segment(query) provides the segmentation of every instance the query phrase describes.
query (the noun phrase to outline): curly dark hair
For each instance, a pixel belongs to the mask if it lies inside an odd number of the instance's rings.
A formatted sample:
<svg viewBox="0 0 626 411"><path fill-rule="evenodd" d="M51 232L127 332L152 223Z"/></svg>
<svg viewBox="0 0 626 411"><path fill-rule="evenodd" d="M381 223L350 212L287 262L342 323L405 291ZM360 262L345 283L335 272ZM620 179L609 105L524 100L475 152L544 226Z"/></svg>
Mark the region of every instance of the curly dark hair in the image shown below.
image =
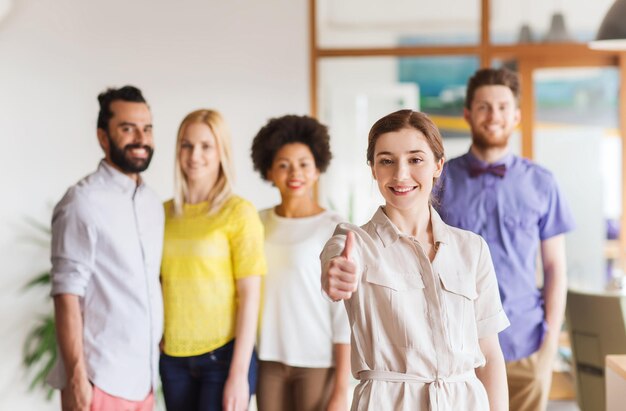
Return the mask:
<svg viewBox="0 0 626 411"><path fill-rule="evenodd" d="M262 127L254 138L251 149L251 156L253 161L254 169L260 173L262 179L267 180L267 173L272 166L276 154L284 145L292 143L301 143L308 146L315 160L316 167L321 173L326 170L332 157L330 150L328 128L313 118L308 116L287 115L270 119L266 125Z"/></svg>

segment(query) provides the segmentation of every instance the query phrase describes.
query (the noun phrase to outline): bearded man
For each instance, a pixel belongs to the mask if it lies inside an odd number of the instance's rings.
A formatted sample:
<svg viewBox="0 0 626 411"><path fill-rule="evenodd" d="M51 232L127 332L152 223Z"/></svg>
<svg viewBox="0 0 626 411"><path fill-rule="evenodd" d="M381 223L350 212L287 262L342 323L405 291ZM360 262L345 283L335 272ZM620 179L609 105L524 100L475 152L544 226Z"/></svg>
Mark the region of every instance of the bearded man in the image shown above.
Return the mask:
<svg viewBox="0 0 626 411"><path fill-rule="evenodd" d="M512 154L509 146L512 135L520 120L520 111L518 106L519 80L515 73L506 69L487 69L478 70L468 82L464 112L464 117L471 129L472 143L468 153L446 163L438 188L440 214L447 224L479 233L488 243L495 268L504 309L511 323L510 327L498 335L506 362L511 411L546 410L552 375L552 367L564 314L567 284L566 275L566 258L564 234L574 228L573 218L551 172L531 161ZM543 277L543 289L538 289L536 278L538 252L541 256Z"/></svg>
<svg viewBox="0 0 626 411"><path fill-rule="evenodd" d="M159 342L162 336L163 320L162 300L159 279L164 220L163 208L157 195L147 187L139 174L149 167L154 148L151 112L140 90L130 85L117 89L109 89L99 95L100 109L97 126L97 138L105 154L96 171L72 186L54 209L52 221L51 276L54 301L59 360L47 379L53 387L61 389L62 410L67 411L131 410L142 411L153 410L158 377Z"/></svg>

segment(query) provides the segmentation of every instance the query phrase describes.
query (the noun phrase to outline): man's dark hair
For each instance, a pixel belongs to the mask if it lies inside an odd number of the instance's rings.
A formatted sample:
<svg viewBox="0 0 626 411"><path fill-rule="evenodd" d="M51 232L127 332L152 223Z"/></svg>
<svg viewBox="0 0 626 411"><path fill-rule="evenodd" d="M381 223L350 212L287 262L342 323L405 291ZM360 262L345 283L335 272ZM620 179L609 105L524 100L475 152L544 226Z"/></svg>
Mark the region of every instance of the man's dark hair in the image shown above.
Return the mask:
<svg viewBox="0 0 626 411"><path fill-rule="evenodd" d="M97 128L102 129L108 132L108 125L109 121L113 116L110 106L115 101L120 101L143 103L147 103L143 96L141 90L133 86L127 85L118 89L113 88L109 88L98 95L98 100L100 105L100 109L97 122Z"/></svg>
<svg viewBox="0 0 626 411"><path fill-rule="evenodd" d="M497 69L491 68L485 68L479 70L469 79L466 92L465 107L470 109L477 89L483 86L500 85L508 87L512 92L516 102L519 100L520 87L518 74L506 68L501 68Z"/></svg>
<svg viewBox="0 0 626 411"><path fill-rule="evenodd" d="M302 143L309 147L314 158L317 169L322 173L326 170L332 157L330 149L328 129L314 118L308 116L286 115L281 117L270 119L266 125L260 129L253 141L251 152L254 168L264 180L267 180L267 173L272 166L276 154L284 145L294 143Z"/></svg>

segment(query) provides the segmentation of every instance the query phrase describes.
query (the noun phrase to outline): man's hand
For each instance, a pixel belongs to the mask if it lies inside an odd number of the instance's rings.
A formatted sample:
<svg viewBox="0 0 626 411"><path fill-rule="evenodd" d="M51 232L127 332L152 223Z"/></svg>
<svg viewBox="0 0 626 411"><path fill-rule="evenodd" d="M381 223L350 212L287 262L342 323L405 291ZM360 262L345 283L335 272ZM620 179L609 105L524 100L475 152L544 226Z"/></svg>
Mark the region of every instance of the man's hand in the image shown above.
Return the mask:
<svg viewBox="0 0 626 411"><path fill-rule="evenodd" d="M84 378L75 378L69 379L65 388L61 391L62 409L64 411L90 411L93 395L93 387L87 379L83 377Z"/></svg>
<svg viewBox="0 0 626 411"><path fill-rule="evenodd" d="M340 255L331 259L328 264L322 275L322 282L324 290L330 298L336 301L350 299L353 292L356 292L358 280L355 263L351 260L351 256L354 240L354 233L348 230L344 249Z"/></svg>
<svg viewBox="0 0 626 411"><path fill-rule="evenodd" d="M62 411L89 411L92 402L93 390L87 375L83 351L83 320L78 296L70 294L59 294L54 296L55 316L55 323L58 346L64 364L67 377L66 387L61 391Z"/></svg>

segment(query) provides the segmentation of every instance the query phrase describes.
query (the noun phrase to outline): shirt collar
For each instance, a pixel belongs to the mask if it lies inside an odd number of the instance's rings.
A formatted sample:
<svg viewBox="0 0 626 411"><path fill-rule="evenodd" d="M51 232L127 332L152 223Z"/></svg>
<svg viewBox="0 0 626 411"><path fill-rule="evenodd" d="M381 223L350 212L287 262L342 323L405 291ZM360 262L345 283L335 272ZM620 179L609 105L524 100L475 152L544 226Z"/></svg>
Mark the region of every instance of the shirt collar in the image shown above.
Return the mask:
<svg viewBox="0 0 626 411"><path fill-rule="evenodd" d="M514 159L514 155L509 151L504 157L497 161L493 163L488 163L479 159L474 155L470 149L464 156L466 161L465 164L466 168L470 169L470 166L474 166L484 168L491 165L504 165L508 170L512 164Z"/></svg>
<svg viewBox="0 0 626 411"><path fill-rule="evenodd" d="M99 164L97 172L108 182L111 182L123 192L133 194L138 190L143 189L145 184L140 177L138 184L131 178L112 166L104 159L102 159Z"/></svg>
<svg viewBox="0 0 626 411"><path fill-rule="evenodd" d="M374 225L375 229L385 248L393 244L401 237L409 238L410 236L400 232L398 228L391 221L385 213L382 206L378 208L371 220ZM431 221L433 232L433 236L435 244L446 244L449 240L449 227L443 221L435 209L431 205L430 210Z"/></svg>

